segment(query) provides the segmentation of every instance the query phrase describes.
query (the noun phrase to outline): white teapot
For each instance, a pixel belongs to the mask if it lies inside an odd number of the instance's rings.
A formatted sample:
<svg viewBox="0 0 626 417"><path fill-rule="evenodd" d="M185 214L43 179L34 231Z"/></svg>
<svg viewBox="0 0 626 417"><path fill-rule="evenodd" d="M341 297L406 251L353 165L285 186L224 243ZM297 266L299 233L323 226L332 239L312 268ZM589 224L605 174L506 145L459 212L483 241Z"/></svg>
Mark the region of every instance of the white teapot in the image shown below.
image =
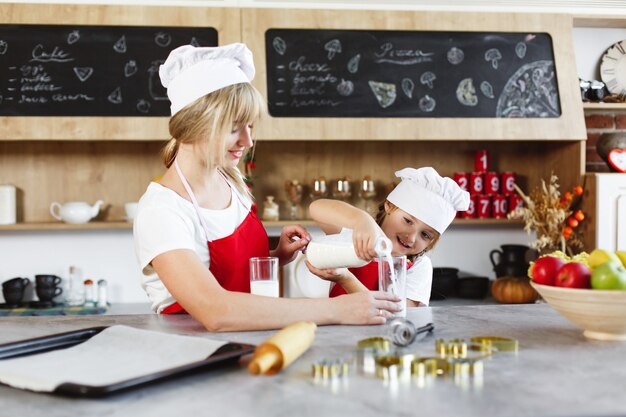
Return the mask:
<svg viewBox="0 0 626 417"><path fill-rule="evenodd" d="M92 206L85 202L68 202L62 205L57 202L53 202L50 207L50 212L53 217L64 222L72 224L83 224L88 222L99 214L100 208L103 203L103 200L99 200Z"/></svg>

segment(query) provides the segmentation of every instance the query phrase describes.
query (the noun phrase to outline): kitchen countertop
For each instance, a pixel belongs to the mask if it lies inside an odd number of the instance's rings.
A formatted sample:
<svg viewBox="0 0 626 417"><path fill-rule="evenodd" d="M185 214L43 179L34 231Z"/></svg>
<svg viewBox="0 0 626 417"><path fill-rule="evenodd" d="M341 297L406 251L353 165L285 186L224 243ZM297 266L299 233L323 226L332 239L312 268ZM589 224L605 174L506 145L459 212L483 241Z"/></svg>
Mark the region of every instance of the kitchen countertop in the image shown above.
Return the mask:
<svg viewBox="0 0 626 417"><path fill-rule="evenodd" d="M314 345L296 362L276 376L250 376L241 365L213 370L160 383L101 399L75 399L32 393L0 385L0 415L62 417L74 415L120 416L139 415L162 416L185 415L268 416L272 415L291 416L350 415L369 416L394 415L451 416L581 416L625 415L626 409L623 394L626 390L626 343L593 341L584 338L581 331L560 316L548 304L496 305L408 308L408 318L417 323L433 320L436 331L411 345L411 350L424 356L434 354L434 338L467 338L480 335L494 335L519 339L519 354L500 353L485 361L483 384L460 386L451 378L438 378L422 388L415 384L392 383L354 373L336 384L316 384L311 377L311 362L324 358L350 357L359 339L385 335L386 326L325 326L318 328ZM94 326L124 324L146 329L257 344L274 332L241 332L208 334L190 316L139 315L127 315L28 317L10 317L2 319L0 343Z"/></svg>

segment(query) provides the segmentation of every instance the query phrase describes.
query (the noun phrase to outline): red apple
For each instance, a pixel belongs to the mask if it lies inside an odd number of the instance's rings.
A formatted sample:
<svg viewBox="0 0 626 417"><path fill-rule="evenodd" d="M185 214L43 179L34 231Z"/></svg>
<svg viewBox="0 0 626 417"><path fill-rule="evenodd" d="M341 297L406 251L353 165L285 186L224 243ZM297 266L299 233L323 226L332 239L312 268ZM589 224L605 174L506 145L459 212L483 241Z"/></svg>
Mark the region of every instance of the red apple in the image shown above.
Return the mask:
<svg viewBox="0 0 626 417"><path fill-rule="evenodd" d="M567 263L564 259L551 256L545 256L538 259L533 265L530 272L532 280L537 284L554 286L558 271Z"/></svg>
<svg viewBox="0 0 626 417"><path fill-rule="evenodd" d="M576 262L568 262L559 271L556 280L556 287L581 288L590 288L591 269L586 265Z"/></svg>

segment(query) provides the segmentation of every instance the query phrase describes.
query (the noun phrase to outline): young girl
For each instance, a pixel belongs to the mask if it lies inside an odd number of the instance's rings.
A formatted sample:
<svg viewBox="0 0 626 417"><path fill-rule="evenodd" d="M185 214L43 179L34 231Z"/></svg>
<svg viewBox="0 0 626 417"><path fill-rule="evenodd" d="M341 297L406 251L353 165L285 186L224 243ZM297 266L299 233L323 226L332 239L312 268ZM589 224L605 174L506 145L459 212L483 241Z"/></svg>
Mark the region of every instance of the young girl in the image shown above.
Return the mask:
<svg viewBox="0 0 626 417"><path fill-rule="evenodd" d="M167 170L160 180L150 184L139 203L134 225L135 247L143 274L142 284L156 312L164 314L187 312L211 331L228 331L278 328L299 320L313 321L319 324L381 324L397 310L397 298L385 293L354 294L336 299L282 299L251 295L249 280L249 258L261 256L277 256L281 265L291 261L309 242L309 236L304 228L297 226L284 227L277 248L270 252L266 232L258 218L251 210L252 200L237 165L247 148L252 146L252 125L264 111L265 100L250 83L255 73L251 52L244 44L232 44L216 48L183 46L172 51L160 70L159 75L171 101L170 140L164 151L164 160Z"/></svg>
<svg viewBox="0 0 626 417"><path fill-rule="evenodd" d="M417 169L406 168L396 172L396 176L401 178L401 182L388 196L380 207L375 221L369 214L346 203L334 200L317 200L310 205L310 215L325 233L333 234L352 229L354 246L357 256L364 260L370 261L377 257L374 247L377 238L383 234L392 241L392 255L406 255L408 259L407 284L407 306L428 306L432 280L432 265L430 259L423 255L433 247L459 211L466 211L469 205L469 194L461 189L452 179L442 177L431 167ZM359 268L319 269L306 262L309 270L320 277L333 282L330 293L331 298L343 294L378 289L378 269L376 261Z"/></svg>

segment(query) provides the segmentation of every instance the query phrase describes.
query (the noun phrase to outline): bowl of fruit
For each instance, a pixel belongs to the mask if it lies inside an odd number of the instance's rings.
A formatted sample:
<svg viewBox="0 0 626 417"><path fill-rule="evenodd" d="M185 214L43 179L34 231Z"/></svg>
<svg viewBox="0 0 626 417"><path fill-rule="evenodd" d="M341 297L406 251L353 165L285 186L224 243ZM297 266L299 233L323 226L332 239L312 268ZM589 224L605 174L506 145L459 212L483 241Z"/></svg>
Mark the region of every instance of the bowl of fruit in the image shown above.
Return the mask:
<svg viewBox="0 0 626 417"><path fill-rule="evenodd" d="M589 254L584 253L570 258L559 252L543 256L533 263L529 269L531 284L544 300L559 313L573 323L584 330L584 335L590 339L626 341L626 252L612 252L600 249L596 249Z"/></svg>

